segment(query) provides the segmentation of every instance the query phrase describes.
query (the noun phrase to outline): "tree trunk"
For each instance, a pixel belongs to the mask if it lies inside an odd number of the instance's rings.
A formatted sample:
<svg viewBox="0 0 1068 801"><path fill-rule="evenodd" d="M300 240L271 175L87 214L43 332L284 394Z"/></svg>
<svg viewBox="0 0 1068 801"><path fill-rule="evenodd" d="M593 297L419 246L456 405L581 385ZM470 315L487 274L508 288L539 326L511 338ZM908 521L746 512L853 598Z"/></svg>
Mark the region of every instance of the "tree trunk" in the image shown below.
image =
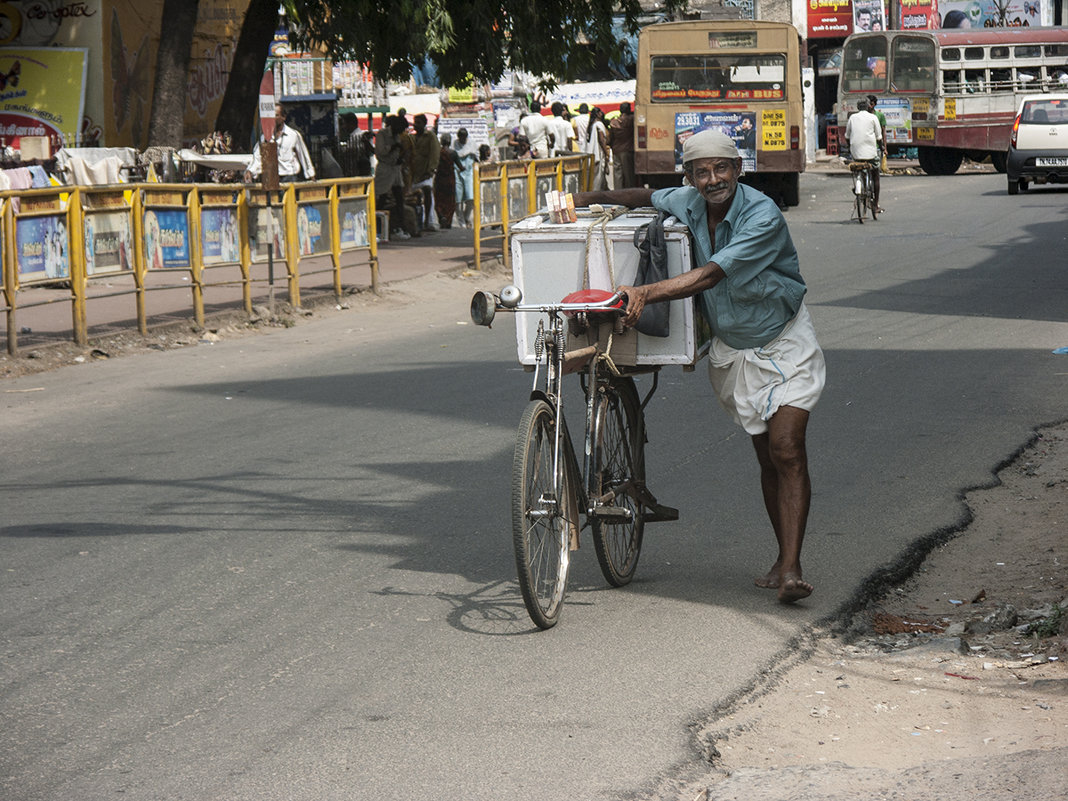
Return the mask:
<svg viewBox="0 0 1068 801"><path fill-rule="evenodd" d="M199 0L164 0L151 115L147 145L178 148L182 145L190 57L199 4Z"/></svg>
<svg viewBox="0 0 1068 801"><path fill-rule="evenodd" d="M258 100L259 88L270 45L279 23L278 0L251 0L240 34L224 96L216 122L215 130L231 133L234 152L246 152L251 148L253 126Z"/></svg>

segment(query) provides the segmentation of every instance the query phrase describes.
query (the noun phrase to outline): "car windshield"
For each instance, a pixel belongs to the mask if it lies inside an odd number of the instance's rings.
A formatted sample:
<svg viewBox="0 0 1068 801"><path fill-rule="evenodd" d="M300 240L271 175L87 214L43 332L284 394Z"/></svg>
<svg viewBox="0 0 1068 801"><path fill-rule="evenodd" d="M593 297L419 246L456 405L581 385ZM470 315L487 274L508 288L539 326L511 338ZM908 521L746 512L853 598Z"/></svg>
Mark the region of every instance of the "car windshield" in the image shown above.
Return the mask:
<svg viewBox="0 0 1068 801"><path fill-rule="evenodd" d="M1068 98L1044 98L1025 102L1020 122L1027 124L1068 124Z"/></svg>

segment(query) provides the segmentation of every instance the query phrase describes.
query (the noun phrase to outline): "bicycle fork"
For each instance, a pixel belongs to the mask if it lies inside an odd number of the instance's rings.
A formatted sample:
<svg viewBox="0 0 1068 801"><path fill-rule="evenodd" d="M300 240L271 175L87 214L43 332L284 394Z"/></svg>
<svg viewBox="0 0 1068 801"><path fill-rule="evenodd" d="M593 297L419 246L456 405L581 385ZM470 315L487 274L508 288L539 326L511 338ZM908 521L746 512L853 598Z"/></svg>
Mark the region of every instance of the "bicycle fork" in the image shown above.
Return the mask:
<svg viewBox="0 0 1068 801"><path fill-rule="evenodd" d="M569 469L569 461L574 457L567 445L569 438L563 411L562 398L562 386L564 351L566 339L562 325L554 324L548 333L540 320L534 344L536 365L534 379L534 388L536 392L542 358L547 349L545 385L544 394L553 410L554 424L552 452L552 498L547 498L543 495L539 500L539 516L560 518L569 528L570 550L577 550L579 546L579 530L577 521L568 519L568 514L575 507L567 496L569 491L575 491L570 482L564 480L564 471Z"/></svg>

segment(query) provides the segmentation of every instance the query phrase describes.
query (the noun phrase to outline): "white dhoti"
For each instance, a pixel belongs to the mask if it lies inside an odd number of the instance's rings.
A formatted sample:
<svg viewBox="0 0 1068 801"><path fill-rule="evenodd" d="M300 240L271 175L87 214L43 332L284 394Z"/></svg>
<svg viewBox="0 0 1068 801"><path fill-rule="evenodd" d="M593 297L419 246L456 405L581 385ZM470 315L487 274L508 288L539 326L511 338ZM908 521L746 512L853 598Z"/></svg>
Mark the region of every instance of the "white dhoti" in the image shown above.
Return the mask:
<svg viewBox="0 0 1068 801"><path fill-rule="evenodd" d="M798 312L776 339L759 348L733 349L718 338L713 338L709 352L709 377L718 399L733 419L751 435L765 433L768 428L767 422L781 406L788 405L811 411L817 403L825 384L826 370L824 355L817 341L809 312L803 303Z"/></svg>

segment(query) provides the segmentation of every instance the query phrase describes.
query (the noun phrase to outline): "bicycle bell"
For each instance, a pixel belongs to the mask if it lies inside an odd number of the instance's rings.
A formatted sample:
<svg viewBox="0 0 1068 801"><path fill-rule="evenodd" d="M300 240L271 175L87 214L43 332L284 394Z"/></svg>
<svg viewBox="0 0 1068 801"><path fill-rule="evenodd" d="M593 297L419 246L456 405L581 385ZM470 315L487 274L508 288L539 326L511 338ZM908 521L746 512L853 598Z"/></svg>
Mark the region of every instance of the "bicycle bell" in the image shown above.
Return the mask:
<svg viewBox="0 0 1068 801"><path fill-rule="evenodd" d="M522 292L516 285L508 285L500 291L500 301L502 306L506 308L515 308L522 302Z"/></svg>

